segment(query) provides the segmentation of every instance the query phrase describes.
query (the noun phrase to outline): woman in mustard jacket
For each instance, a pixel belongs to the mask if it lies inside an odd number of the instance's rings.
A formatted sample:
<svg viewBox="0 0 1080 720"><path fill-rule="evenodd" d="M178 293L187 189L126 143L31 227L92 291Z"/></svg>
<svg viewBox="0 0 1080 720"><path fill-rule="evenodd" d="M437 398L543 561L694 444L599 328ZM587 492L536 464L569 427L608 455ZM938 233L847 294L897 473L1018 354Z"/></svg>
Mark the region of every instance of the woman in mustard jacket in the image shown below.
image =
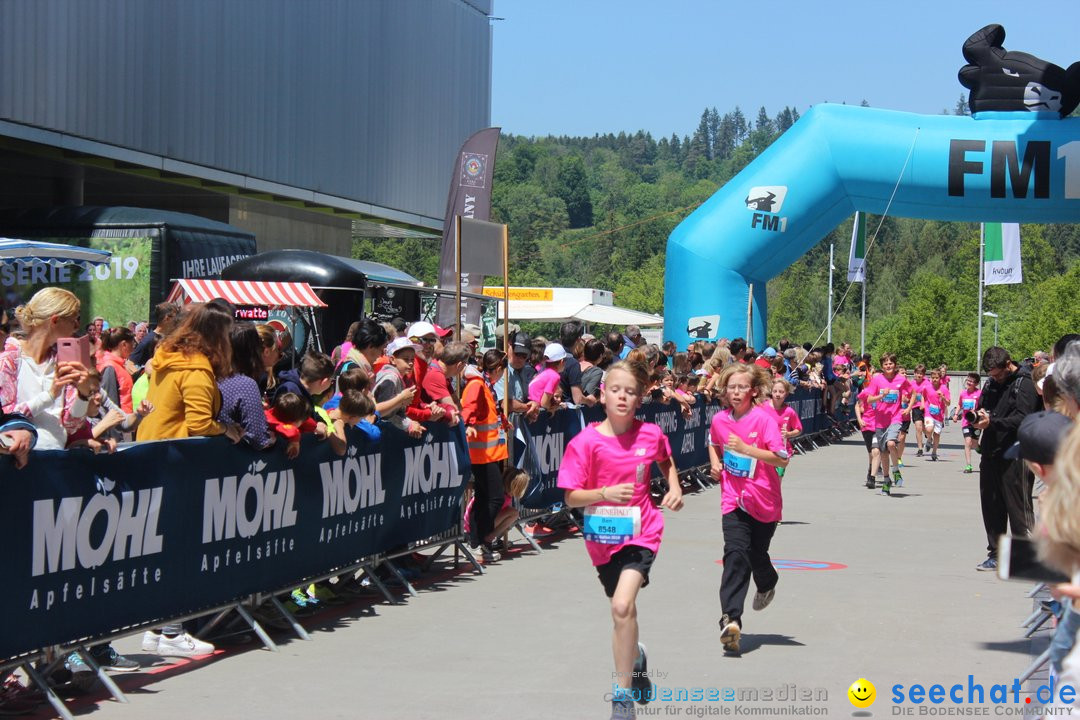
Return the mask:
<svg viewBox="0 0 1080 720"><path fill-rule="evenodd" d="M160 342L152 360L152 371L147 399L155 409L144 418L137 431L138 441L222 435L226 435L235 442L240 437L236 428L219 423L216 419L222 403L215 379L231 374L231 348L228 337L234 318L223 308L213 302L193 307L182 318L176 329Z"/></svg>

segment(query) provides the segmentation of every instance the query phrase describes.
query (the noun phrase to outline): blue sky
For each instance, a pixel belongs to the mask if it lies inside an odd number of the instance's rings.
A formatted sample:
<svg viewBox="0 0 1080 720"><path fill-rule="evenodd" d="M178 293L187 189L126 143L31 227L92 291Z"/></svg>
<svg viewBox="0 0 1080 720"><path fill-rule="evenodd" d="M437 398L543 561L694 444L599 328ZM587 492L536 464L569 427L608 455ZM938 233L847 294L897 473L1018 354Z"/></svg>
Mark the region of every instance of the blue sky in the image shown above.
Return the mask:
<svg viewBox="0 0 1080 720"><path fill-rule="evenodd" d="M1006 31L1005 49L1024 51L1065 67L1080 59L1080 1L1059 0L1049 3L937 0L880 1L876 0L740 2L692 0L495 0L493 30L492 124L516 135L583 135L644 129L655 137L692 134L705 107L716 107L721 115L738 105L751 121L763 105L771 118L787 104L802 112L819 102L858 104L865 99L873 107L932 114L953 110L962 91L956 73L964 63L961 47L968 36L988 23L1002 24Z"/></svg>

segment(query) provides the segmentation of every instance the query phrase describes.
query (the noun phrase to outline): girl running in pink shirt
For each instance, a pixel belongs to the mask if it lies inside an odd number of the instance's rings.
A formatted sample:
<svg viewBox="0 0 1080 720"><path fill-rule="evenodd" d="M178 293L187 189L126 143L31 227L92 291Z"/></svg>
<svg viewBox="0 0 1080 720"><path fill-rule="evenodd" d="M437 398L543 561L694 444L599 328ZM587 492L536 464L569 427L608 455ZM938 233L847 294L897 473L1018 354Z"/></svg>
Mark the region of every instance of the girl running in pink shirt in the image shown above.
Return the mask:
<svg viewBox="0 0 1080 720"><path fill-rule="evenodd" d="M720 590L723 615L720 622L722 647L729 653L739 654L743 609L752 575L756 588L752 608L761 610L768 606L774 597L778 576L769 556L770 543L781 516L782 503L781 484L777 469L787 467L789 455L773 414L759 406L768 395L772 384L768 373L758 366L737 364L726 367L721 373L719 381L727 407L714 415L710 431L709 457L712 477L722 483L722 524L724 536L723 573Z"/></svg>
<svg viewBox="0 0 1080 720"><path fill-rule="evenodd" d="M583 530L587 550L610 602L614 626L612 647L618 688L613 699L613 718L634 718L634 701L644 704L653 699L644 646L638 642L636 598L640 589L648 584L650 570L660 545L664 524L663 514L652 503L650 493L650 468L656 461L669 487L660 505L676 512L683 506L682 493L667 437L657 425L637 420L635 415L649 382L649 370L642 364L624 361L611 366L599 391L607 417L602 423L589 425L567 445L558 476L558 486L566 490L565 501L568 507L585 507Z"/></svg>
<svg viewBox="0 0 1080 720"><path fill-rule="evenodd" d="M973 473L971 455L972 451L979 443L979 430L968 421L969 413L975 413L981 397L981 390L979 386L980 376L974 372L967 375L964 388L959 395L959 402L954 415L954 421L960 421L964 440L965 463L964 473Z"/></svg>
<svg viewBox="0 0 1080 720"><path fill-rule="evenodd" d="M791 384L782 378L774 378L769 402L764 403L760 406L773 413L790 458L793 452L792 440L801 434L803 428L797 412L791 407L785 404L787 398L793 390ZM785 468L777 468L777 472L780 477L785 477Z"/></svg>

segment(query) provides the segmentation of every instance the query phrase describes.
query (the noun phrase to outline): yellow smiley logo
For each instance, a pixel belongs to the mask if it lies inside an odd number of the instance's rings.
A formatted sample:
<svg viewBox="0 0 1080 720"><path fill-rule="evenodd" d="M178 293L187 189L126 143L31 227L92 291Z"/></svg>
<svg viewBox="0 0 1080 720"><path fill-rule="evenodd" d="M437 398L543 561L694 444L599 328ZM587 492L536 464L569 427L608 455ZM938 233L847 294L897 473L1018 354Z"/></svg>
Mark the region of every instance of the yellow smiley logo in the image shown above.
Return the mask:
<svg viewBox="0 0 1080 720"><path fill-rule="evenodd" d="M857 708L866 708L872 705L876 698L876 689L874 685L864 678L860 678L849 687L848 692L848 697L853 706Z"/></svg>

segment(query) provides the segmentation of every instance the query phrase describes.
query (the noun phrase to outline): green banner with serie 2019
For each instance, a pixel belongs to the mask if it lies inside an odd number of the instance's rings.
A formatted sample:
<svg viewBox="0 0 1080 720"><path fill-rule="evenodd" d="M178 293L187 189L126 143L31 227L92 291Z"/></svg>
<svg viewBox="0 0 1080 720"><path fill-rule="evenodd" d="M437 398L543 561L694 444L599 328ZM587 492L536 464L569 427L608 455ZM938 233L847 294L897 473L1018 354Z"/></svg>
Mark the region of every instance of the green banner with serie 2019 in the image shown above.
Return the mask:
<svg viewBox="0 0 1080 720"><path fill-rule="evenodd" d="M40 261L0 265L0 285L3 289L3 306L11 309L29 300L42 287L56 286L71 290L82 302L81 314L84 323L100 315L112 326L146 320L150 302L151 255L153 239L149 237L130 237L116 238L94 237L79 239L75 244L64 238L41 238L46 241L77 245L111 252L112 256L108 263L85 269L73 264L56 267Z"/></svg>

